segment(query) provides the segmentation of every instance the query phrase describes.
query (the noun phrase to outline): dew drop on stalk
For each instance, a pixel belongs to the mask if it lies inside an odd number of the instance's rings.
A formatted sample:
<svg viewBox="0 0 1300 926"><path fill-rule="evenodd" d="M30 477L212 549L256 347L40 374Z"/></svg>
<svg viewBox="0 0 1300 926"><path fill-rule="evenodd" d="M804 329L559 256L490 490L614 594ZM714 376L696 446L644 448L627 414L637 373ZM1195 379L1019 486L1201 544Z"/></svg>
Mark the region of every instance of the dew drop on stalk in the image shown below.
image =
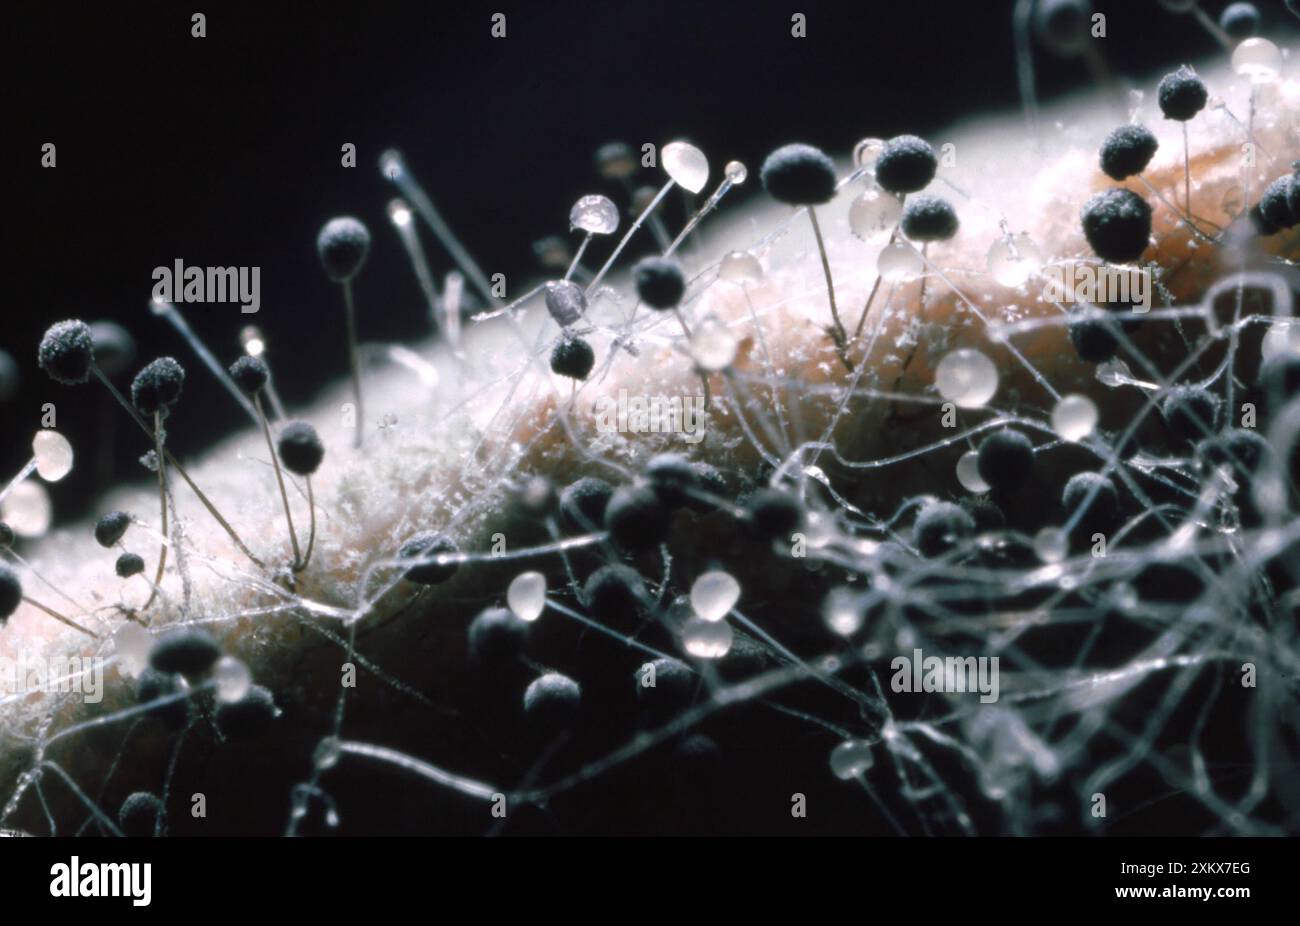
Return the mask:
<svg viewBox="0 0 1300 926"><path fill-rule="evenodd" d="M1269 83L1277 80L1281 70L1281 52L1273 42L1262 38L1249 38L1240 43L1233 52L1231 61L1234 72L1254 83Z"/></svg>
<svg viewBox="0 0 1300 926"><path fill-rule="evenodd" d="M1098 420L1098 410L1094 402L1086 396L1075 394L1063 396L1054 407L1051 414L1052 427L1064 441L1078 442L1093 432Z"/></svg>
<svg viewBox="0 0 1300 926"><path fill-rule="evenodd" d="M32 442L33 456L38 474L48 482L58 482L72 470L74 457L71 445L62 435L51 429L41 429L35 435Z"/></svg>
<svg viewBox="0 0 1300 926"><path fill-rule="evenodd" d="M1068 536L1063 530L1048 525L1035 534L1033 541L1033 548L1035 553L1042 562L1049 564L1055 564L1064 560L1068 552Z"/></svg>
<svg viewBox="0 0 1300 926"><path fill-rule="evenodd" d="M916 248L906 241L896 241L882 249L877 259L877 270L880 276L887 281L899 283L914 280L924 273L924 262L920 253Z"/></svg>
<svg viewBox="0 0 1300 926"><path fill-rule="evenodd" d="M980 476L978 464L978 451L972 449L963 454L959 459L956 468L956 474L959 482L967 491L977 494L987 493L991 488L987 482Z"/></svg>
<svg viewBox="0 0 1300 926"><path fill-rule="evenodd" d="M511 582L507 591L507 605L521 619L527 622L535 621L545 609L546 580L542 572L528 571L519 574Z"/></svg>
<svg viewBox="0 0 1300 926"><path fill-rule="evenodd" d="M721 371L729 367L735 358L737 350L737 342L729 327L712 315L701 321L694 329L691 340L691 352L698 367L707 372Z"/></svg>
<svg viewBox="0 0 1300 926"><path fill-rule="evenodd" d="M719 267L719 279L732 283L739 284L757 283L763 279L763 270L761 264L753 254L745 251L731 251L722 258Z"/></svg>
<svg viewBox="0 0 1300 926"><path fill-rule="evenodd" d="M666 173L679 185L692 193L699 193L707 184L709 173L709 165L706 157L700 149L687 143L678 141L670 143L664 146L661 153L661 163Z"/></svg>
<svg viewBox="0 0 1300 926"><path fill-rule="evenodd" d="M616 205L607 197L600 195L588 195L580 198L571 209L569 217L570 224L575 228L593 234L611 234L618 228L619 214Z"/></svg>
<svg viewBox="0 0 1300 926"><path fill-rule="evenodd" d="M252 684L251 674L247 666L241 661L230 656L224 656L214 665L213 676L216 686L216 695L218 702L231 703L239 701L247 695Z"/></svg>
<svg viewBox="0 0 1300 926"><path fill-rule="evenodd" d="M153 637L143 626L126 620L114 631L112 638L117 666L122 673L130 677L138 676L147 667L149 654L153 644Z"/></svg>
<svg viewBox="0 0 1300 926"><path fill-rule="evenodd" d="M337 737L328 736L321 739L313 753L313 764L319 770L326 770L335 766L341 755L341 744Z"/></svg>
<svg viewBox="0 0 1300 926"><path fill-rule="evenodd" d="M855 633L861 628L864 618L863 609L858 596L852 589L845 587L835 587L829 592L823 604L823 618L828 628L833 632L842 636L849 636Z"/></svg>
<svg viewBox="0 0 1300 926"><path fill-rule="evenodd" d="M1287 354L1300 354L1300 323L1292 319L1278 319L1272 323L1261 344L1261 356L1263 360L1268 360L1276 356Z"/></svg>
<svg viewBox="0 0 1300 926"><path fill-rule="evenodd" d="M724 621L708 621L696 618L687 621L681 631L682 648L688 655L702 659L720 659L729 652L734 639L734 634L730 626Z"/></svg>
<svg viewBox="0 0 1300 926"><path fill-rule="evenodd" d="M27 480L13 487L0 505L0 519L7 523L18 536L32 538L43 536L48 531L52 517L52 508L49 495L40 483L31 480Z"/></svg>
<svg viewBox="0 0 1300 926"><path fill-rule="evenodd" d="M691 588L690 595L691 604L697 616L703 621L714 622L723 620L738 601L741 591L740 585L732 575L723 571L711 571L703 574L696 579Z"/></svg>
<svg viewBox="0 0 1300 926"><path fill-rule="evenodd" d="M871 744L865 740L857 739L848 739L835 746L830 755L830 764L833 775L842 780L848 780L859 777L869 771L874 762Z"/></svg>
<svg viewBox="0 0 1300 926"><path fill-rule="evenodd" d="M870 244L877 244L885 242L898 224L902 214L902 204L896 196L873 186L861 193L850 206L849 217L850 228L855 236Z"/></svg>
<svg viewBox="0 0 1300 926"><path fill-rule="evenodd" d="M940 362L936 370L935 383L942 397L963 408L979 408L985 406L997 391L999 379L996 367L988 357L978 351L966 347L947 354Z"/></svg>
<svg viewBox="0 0 1300 926"><path fill-rule="evenodd" d="M987 257L987 268L990 275L1000 284L1007 287L1019 287L1042 268L1042 253L1032 239L1028 235L1021 233L1011 239L999 238L991 244Z"/></svg>
<svg viewBox="0 0 1300 926"><path fill-rule="evenodd" d="M885 146L885 141L879 138L869 137L858 142L855 146L853 154L853 160L856 166L860 168L873 166L877 157Z"/></svg>

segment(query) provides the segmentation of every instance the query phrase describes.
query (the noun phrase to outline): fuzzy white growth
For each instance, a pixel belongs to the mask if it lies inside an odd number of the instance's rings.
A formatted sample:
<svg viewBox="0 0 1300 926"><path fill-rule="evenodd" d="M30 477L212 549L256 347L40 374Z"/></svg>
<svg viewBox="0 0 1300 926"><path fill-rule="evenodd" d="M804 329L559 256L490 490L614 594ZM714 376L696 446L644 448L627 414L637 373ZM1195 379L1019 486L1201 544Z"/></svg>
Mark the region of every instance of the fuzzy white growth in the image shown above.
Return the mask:
<svg viewBox="0 0 1300 926"><path fill-rule="evenodd" d="M390 687L410 691L417 666L407 651L418 587L404 580L395 553L412 534L432 529L451 537L462 551L432 558L469 576L486 564L512 488L527 472L554 473L561 481L579 468L626 482L652 450L692 448L680 433L632 433L600 427L598 408L620 394L691 396L702 368L720 397L697 457L745 468L764 462L829 522L834 514L854 518L884 541L902 536L892 523L866 515L872 494L843 475L888 472L891 498L918 493L929 474L903 464L950 452L947 468L969 492L982 491L963 451L972 438L1008 422L1080 443L1120 480L1135 478L1124 434L1094 434L1096 406L1123 406L1096 378L1094 369L1063 353L1065 312L1041 298L1036 272L1054 261L1094 262L1078 232L1079 204L1102 181L1095 167L1096 142L1114 122L1107 110L1071 102L1057 131L1015 145L1020 120L986 121L951 137L959 158L937 180L960 192L961 233L922 254L905 242L886 243L893 210L859 170L820 211L835 289L849 330L864 316L850 349L860 362L846 375L829 340L825 282L810 224L784 206L762 205L710 232L711 257L693 265L683 314L695 332L687 341L672 319L638 314L629 285L601 269L588 290L589 311L578 325L600 358L590 378L571 394L549 374L541 347L557 335L538 290L462 333L463 365L444 342L401 348L440 370L460 369L459 395L433 391L410 357L366 373L365 451L352 450L347 387L330 388L305 414L327 446L325 462L312 480L320 531L312 564L290 584L274 474L262 436L252 430L227 438L189 468L235 531L271 569L259 574L183 486L176 489L172 563L148 618L154 627L181 621L206 627L222 640L228 658L209 682L221 701L238 700L250 679L275 691L289 686L336 693L338 661L355 655L357 632L387 628L364 646L365 663ZM860 777L872 768L875 750L888 751L915 784L942 785L913 740L954 748L974 766L984 792L1027 826L1014 801L1085 753L1091 730L1057 730L1059 710L1105 709L1142 680L1163 674L1177 678L1204 665L1271 659L1294 673L1298 656L1255 627L1198 644L1164 611L1152 617L1166 632L1121 670L1105 671L1081 661L1051 676L1016 653L1015 637L1040 617L1004 614L977 631L980 647L1005 653L1004 704L993 710L959 706L939 721L890 724L878 743L846 736L829 760L837 777ZM67 692L30 697L0 692L0 781L16 781L3 815L17 813L37 779L17 776L89 727L130 721L129 680L142 670L146 641L122 613L135 605L85 524L57 530L32 553L44 577L90 608L75 615L104 638L94 644L25 606L0 630L0 654L103 656L114 663L103 711L94 714ZM937 646L961 646L943 601L925 592L926 566L899 581L888 577L875 539L853 541L828 528L811 549L827 563L871 577L873 601L845 596L826 603L823 618L834 634L868 633L860 657L917 636L900 618L905 605L926 611ZM1242 142L1241 124L1218 110L1190 125L1197 170L1192 207L1203 216L1242 212L1242 194L1285 166L1273 157L1244 172L1232 156ZM731 612L742 584L727 573L707 573L690 592L695 613L680 624L681 651L706 665L729 654L740 630L786 660L792 658L777 634ZM1220 72L1209 78L1234 111L1255 113L1254 131L1264 149L1281 153L1300 113L1300 88L1293 79L1249 85ZM1043 566L994 578L1011 590L1041 590L1068 576L1096 587L1126 575L1135 561L1072 562L1064 532L1051 526L1031 540ZM340 738L342 720L318 752L310 792L336 763L366 758L399 764L435 783L478 798L493 792L479 780L382 747ZM1246 261L1274 276L1281 267L1262 254L1180 234L1181 219L1164 211L1155 233L1164 269L1190 256L1210 276L1224 276ZM1180 301L1150 315L1152 325L1206 318L1205 283L1169 272L1163 282ZM399 158L386 154L384 169L451 250L460 247ZM668 145L661 159L673 182L699 192L709 177L702 153ZM508 589L509 606L530 621L548 605L546 584L524 571ZM810 673L878 718L889 711L879 691L853 689L835 676L846 663L832 662ZM714 708L765 694L774 678L714 688L708 706L681 717L678 732ZM1163 143L1147 174L1182 179L1181 130L1156 124ZM1269 832L1228 797L1200 788L1195 795L1238 832ZM560 543L504 552L521 567L604 542L598 532ZM1252 563L1297 541L1297 528L1270 522L1242 558ZM143 483L105 498L102 505L142 514L156 509L156 490ZM960 428L938 431L916 417L949 399L964 411ZM1233 535L1187 537L1179 552L1192 559L1238 545ZM1183 787L1193 773L1171 768L1136 736L1130 754ZM39 520L36 502L18 492L4 501L16 529ZM649 746L640 742L575 776L574 785ZM306 522L307 486L288 479L295 519ZM951 573L977 587L993 580L978 568L952 565ZM96 781L105 757L74 758L58 754ZM964 809L925 812L969 830ZM1214 595L1237 595L1249 576L1234 573ZM810 677L809 667L795 657L781 684ZM1218 500L1193 494L1188 505L1203 518ZM413 217L405 207L390 214L400 234ZM1096 788L1124 773L1119 767L1096 771ZM888 608L889 621L869 620L869 603ZM1236 342L1246 322L1217 331ZM1270 350L1292 349L1273 329ZM4 744L35 742L35 756ZM466 254L471 282L487 286ZM1092 412L1068 393L1091 394ZM1174 486L1191 465L1177 460ZM1138 373L1163 388L1158 370ZM557 612L588 620L557 601ZM157 541L146 523L132 530Z"/></svg>

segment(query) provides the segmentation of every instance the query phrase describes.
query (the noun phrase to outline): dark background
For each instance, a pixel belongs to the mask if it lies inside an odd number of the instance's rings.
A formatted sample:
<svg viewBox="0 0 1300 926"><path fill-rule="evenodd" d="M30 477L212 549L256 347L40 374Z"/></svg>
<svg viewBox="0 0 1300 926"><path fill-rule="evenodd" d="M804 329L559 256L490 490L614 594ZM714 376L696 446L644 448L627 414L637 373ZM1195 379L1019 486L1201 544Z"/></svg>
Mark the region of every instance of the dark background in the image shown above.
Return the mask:
<svg viewBox="0 0 1300 926"><path fill-rule="evenodd" d="M685 136L704 148L714 166L713 186L724 162L737 157L755 171L769 149L792 140L808 141L845 156L860 137L932 132L955 120L1018 105L1009 0L929 2L547 2L219 4L23 2L6 6L13 108L6 147L14 161L6 206L11 254L0 345L22 364L18 398L1 405L0 475L5 479L25 461L43 401L57 403L58 425L85 459L92 454L107 407L96 385L75 390L50 383L35 365L36 346L47 324L65 317L118 320L133 332L141 347L135 367L162 353L175 354L189 369L186 393L168 439L182 453L193 452L242 421L242 414L166 324L147 313L152 268L183 258L188 265L261 266L262 311L246 317L232 304L183 306L189 321L224 363L238 355L238 329L251 320L264 328L281 392L292 407L347 369L340 296L318 267L313 240L324 220L354 213L370 225L375 246L357 285L363 340L400 340L428 332L423 300L383 208L395 191L376 170L380 150L395 145L488 274L504 271L514 294L539 272L531 244L544 235L567 233L567 210L579 194L604 191L623 206L627 197L596 174L592 153L605 141L659 144ZM1103 51L1120 75L1143 77L1216 51L1214 42L1190 17L1169 15L1150 0L1094 3L1110 17ZM82 465L53 490L57 519L82 514L105 485L92 466ZM1048 99L1089 79L1083 64L1036 51L1040 93ZM113 479L145 477L135 460L147 447L123 432L113 462ZM448 258L421 229L436 277L451 267ZM808 38L790 37L790 16L796 10L808 16ZM507 14L508 38L490 38L490 15ZM40 146L57 144L58 167L40 168ZM190 14L207 15L207 38L191 38ZM340 167L340 145L356 144L358 167ZM1287 17L1280 3L1264 1L1266 23ZM665 216L676 228L683 204L675 202ZM754 175L741 195L762 195ZM659 169L644 172L645 182L662 183Z"/></svg>

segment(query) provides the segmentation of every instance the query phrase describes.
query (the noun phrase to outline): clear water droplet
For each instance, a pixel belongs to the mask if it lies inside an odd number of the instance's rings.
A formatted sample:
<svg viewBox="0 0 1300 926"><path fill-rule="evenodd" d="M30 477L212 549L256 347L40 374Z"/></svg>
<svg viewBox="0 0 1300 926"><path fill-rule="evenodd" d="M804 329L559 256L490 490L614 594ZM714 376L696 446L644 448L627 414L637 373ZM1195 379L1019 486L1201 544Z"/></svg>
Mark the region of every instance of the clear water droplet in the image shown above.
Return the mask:
<svg viewBox="0 0 1300 926"><path fill-rule="evenodd" d="M990 359L978 351L966 347L946 354L936 369L935 382L942 397L963 408L979 408L985 406L997 391L999 380L998 371Z"/></svg>
<svg viewBox="0 0 1300 926"><path fill-rule="evenodd" d="M1063 440L1077 442L1092 433L1098 421L1099 414L1096 405L1089 397L1078 394L1071 394L1063 397L1054 407L1051 414L1052 427Z"/></svg>
<svg viewBox="0 0 1300 926"><path fill-rule="evenodd" d="M956 468L956 474L959 482L966 490L975 494L982 494L988 492L991 488L980 475L978 465L978 450L968 450L958 461Z"/></svg>
<svg viewBox="0 0 1300 926"><path fill-rule="evenodd" d="M925 267L921 254L916 248L906 241L896 241L882 249L877 259L877 270L880 276L889 282L906 282L917 279L923 274Z"/></svg>
<svg viewBox="0 0 1300 926"><path fill-rule="evenodd" d="M877 158L887 143L883 139L872 137L860 140L855 146L853 154L854 163L859 167L868 167L873 166Z"/></svg>
<svg viewBox="0 0 1300 926"><path fill-rule="evenodd" d="M833 749L830 755L830 766L834 775L841 780L848 780L859 777L869 771L874 763L872 747L868 741L859 739L850 739L842 742Z"/></svg>
<svg viewBox="0 0 1300 926"><path fill-rule="evenodd" d="M745 251L731 251L722 258L719 267L719 279L738 284L745 284L761 281L764 275L761 263L753 254Z"/></svg>
<svg viewBox="0 0 1300 926"><path fill-rule="evenodd" d="M677 141L665 145L661 152L661 163L665 171L676 183L692 193L699 193L707 184L709 173L709 166L706 156L699 148L684 142Z"/></svg>
<svg viewBox="0 0 1300 926"><path fill-rule="evenodd" d="M1300 323L1292 319L1275 319L1263 339L1261 346L1261 356L1263 360L1268 360L1276 356L1281 356L1289 354L1300 354Z"/></svg>
<svg viewBox="0 0 1300 926"><path fill-rule="evenodd" d="M1131 370L1123 360L1117 358L1097 365L1096 374L1098 381L1107 386L1113 388L1123 385L1133 380Z"/></svg>
<svg viewBox="0 0 1300 926"><path fill-rule="evenodd" d="M335 766L341 756L341 744L338 738L333 736L328 736L321 739L313 753L313 763L318 770L326 770Z"/></svg>
<svg viewBox="0 0 1300 926"><path fill-rule="evenodd" d="M400 178L405 171L404 162L400 152L394 149L387 149L380 155L379 164L381 175L388 179L393 180Z"/></svg>
<svg viewBox="0 0 1300 926"><path fill-rule="evenodd" d="M854 200L850 207L849 222L851 230L855 236L870 244L884 243L897 226L902 214L902 204L897 197L876 187L869 187Z"/></svg>
<svg viewBox="0 0 1300 926"><path fill-rule="evenodd" d="M698 367L707 372L714 372L726 369L734 361L737 351L737 341L729 328L714 316L708 316L699 323L694 330L691 341L691 352Z"/></svg>
<svg viewBox="0 0 1300 926"><path fill-rule="evenodd" d="M864 620L864 613L858 596L852 589L845 587L832 588L823 603L823 618L826 625L832 632L844 636L850 636L860 629Z"/></svg>
<svg viewBox="0 0 1300 926"><path fill-rule="evenodd" d="M40 483L32 480L27 480L13 487L0 505L0 519L7 523L19 537L33 538L42 536L48 531L52 517L52 508L48 493Z"/></svg>
<svg viewBox="0 0 1300 926"><path fill-rule="evenodd" d="M741 162L737 161L729 161L724 168L724 175L731 183L734 186L742 185L746 182L748 175L747 167Z"/></svg>
<svg viewBox="0 0 1300 926"><path fill-rule="evenodd" d="M987 268L990 275L1001 285L1012 288L1020 286L1041 269L1043 263L1041 251L1033 240L1026 234L1021 233L1009 238L999 238L991 244L987 257Z"/></svg>
<svg viewBox="0 0 1300 926"><path fill-rule="evenodd" d="M546 283L545 300L546 306L553 319L562 327L569 327L578 321L587 310L587 301L583 289L571 281L555 281Z"/></svg>
<svg viewBox="0 0 1300 926"><path fill-rule="evenodd" d="M62 435L51 429L41 429L35 435L32 442L32 449L38 474L48 482L57 482L66 476L73 467L74 457L71 445Z"/></svg>
<svg viewBox="0 0 1300 926"><path fill-rule="evenodd" d="M112 638L119 671L129 677L137 676L147 667L149 654L153 644L153 637L145 628L134 622L126 621L113 633Z"/></svg>
<svg viewBox="0 0 1300 926"><path fill-rule="evenodd" d="M405 201L399 198L395 198L388 203L388 213L390 219L396 227L401 228L409 226L414 218L410 208Z"/></svg>
<svg viewBox="0 0 1300 926"><path fill-rule="evenodd" d="M1253 83L1270 83L1278 79L1281 68L1281 52L1274 43L1266 39L1256 37L1243 40L1233 52L1231 62L1235 73L1248 79Z"/></svg>
<svg viewBox="0 0 1300 926"><path fill-rule="evenodd" d="M723 620L739 599L741 588L736 579L725 571L711 571L703 574L696 579L691 588L690 595L691 604L697 616L704 621L715 622Z"/></svg>
<svg viewBox="0 0 1300 926"><path fill-rule="evenodd" d="M1042 562L1049 564L1055 564L1064 560L1068 552L1068 537L1064 531L1055 527L1047 526L1038 531L1035 535L1033 541L1033 548L1035 553Z"/></svg>
<svg viewBox="0 0 1300 926"><path fill-rule="evenodd" d="M229 703L241 700L247 695L252 683L250 671L242 661L229 656L223 656L216 664L213 670L213 677L216 684L216 696L218 701Z"/></svg>
<svg viewBox="0 0 1300 926"><path fill-rule="evenodd" d="M681 635L683 649L688 655L702 659L718 659L723 657L730 651L734 638L734 634L730 626L724 621L711 622L696 618L687 621L682 628Z"/></svg>
<svg viewBox="0 0 1300 926"><path fill-rule="evenodd" d="M594 234L611 234L617 229L619 222L619 214L617 206L607 197L600 195L589 195L579 198L570 210L569 220L572 227Z"/></svg>
<svg viewBox="0 0 1300 926"><path fill-rule="evenodd" d="M807 511L802 532L806 538L807 546L817 549L824 547L833 540L837 532L834 520L830 515L819 511Z"/></svg>
<svg viewBox="0 0 1300 926"><path fill-rule="evenodd" d="M510 583L507 593L507 605L521 619L527 622L535 621L544 611L546 602L546 578L541 572L529 571L518 574Z"/></svg>
<svg viewBox="0 0 1300 926"><path fill-rule="evenodd" d="M1117 607L1128 613L1132 613L1136 611L1141 602L1137 591L1132 584L1125 582L1119 582L1112 589L1113 600ZM1193 617L1189 611L1188 618Z"/></svg>

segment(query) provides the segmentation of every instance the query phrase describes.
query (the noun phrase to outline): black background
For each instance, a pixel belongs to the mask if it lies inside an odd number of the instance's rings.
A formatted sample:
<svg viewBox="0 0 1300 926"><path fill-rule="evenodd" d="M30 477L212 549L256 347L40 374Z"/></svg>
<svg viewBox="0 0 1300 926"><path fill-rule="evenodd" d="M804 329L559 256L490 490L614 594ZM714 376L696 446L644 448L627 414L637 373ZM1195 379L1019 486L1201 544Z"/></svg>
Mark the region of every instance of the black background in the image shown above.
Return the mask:
<svg viewBox="0 0 1300 926"><path fill-rule="evenodd" d="M701 145L716 166L738 157L754 170L771 148L792 140L809 141L844 156L861 137L932 132L958 119L1017 105L1010 0L971 2L715 2L546 2L218 4L197 0L194 4L20 2L6 7L14 103L6 147L14 159L6 207L11 253L0 344L22 364L23 384L18 398L4 405L0 469L7 475L22 465L44 401L56 402L59 426L86 459L107 411L94 385L73 390L50 383L35 365L35 350L45 326L60 318L118 319L140 344L137 367L158 354L176 354L190 375L168 440L182 453L195 451L241 421L241 413L168 326L147 313L152 268L183 258L189 265L260 266L262 311L243 317L233 303L185 306L190 322L224 363L238 355L238 328L252 319L266 331L281 392L292 406L347 369L340 296L318 267L313 239L324 220L352 213L370 224L375 246L357 285L363 340L398 340L428 331L421 296L383 208L394 192L375 167L381 149L396 145L487 273L504 272L515 294L539 271L530 245L541 236L566 233L568 207L583 192L627 198L596 174L592 152L607 140L660 144L684 136ZM1169 15L1150 0L1095 3L1110 18L1103 50L1117 72L1146 83L1170 65L1215 53L1214 41L1189 17ZM59 519L81 514L104 487L90 465L52 488ZM1084 65L1036 52L1040 93L1049 98L1088 80ZM124 435L118 442L113 479L145 478L135 459L146 448ZM426 250L439 279L451 264L425 231ZM507 38L490 38L490 15L507 14ZM58 167L40 168L41 144L57 144ZM807 39L789 36L795 10L807 14ZM357 168L340 167L340 145L357 145ZM207 38L191 38L190 15L207 15ZM1287 17L1280 4L1263 2L1267 22ZM755 176L741 194L761 196ZM662 173L642 172L656 186Z"/></svg>

